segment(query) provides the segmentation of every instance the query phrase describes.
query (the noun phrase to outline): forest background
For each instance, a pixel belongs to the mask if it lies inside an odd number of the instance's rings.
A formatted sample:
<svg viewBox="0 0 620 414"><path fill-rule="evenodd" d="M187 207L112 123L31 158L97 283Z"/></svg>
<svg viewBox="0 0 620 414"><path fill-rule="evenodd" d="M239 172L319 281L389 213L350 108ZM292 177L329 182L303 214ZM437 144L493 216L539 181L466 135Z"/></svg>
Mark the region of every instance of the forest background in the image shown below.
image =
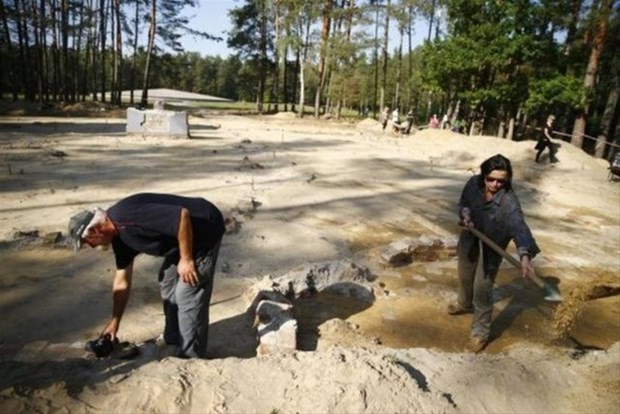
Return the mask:
<svg viewBox="0 0 620 414"><path fill-rule="evenodd" d="M556 116L555 130L561 138L597 157L612 158L620 147L619 97L620 93L620 6L618 0L368 0L242 0L222 18L230 19L232 28L225 38L190 28L188 11L199 6L198 0L9 0L0 2L0 101L36 102L41 109L93 100L113 106L148 106L148 88L172 88L253 103L251 113L297 112L300 116L377 117L382 107L400 108L402 114L412 109L416 124L425 124L431 114L447 115L452 125L461 123L468 134L482 133L517 140L535 137L549 113ZM188 34L206 39L225 41L235 53L225 58L184 51L182 37ZM415 21L428 20L428 33L423 44L412 48ZM131 90L129 102L121 100L123 90Z"/></svg>

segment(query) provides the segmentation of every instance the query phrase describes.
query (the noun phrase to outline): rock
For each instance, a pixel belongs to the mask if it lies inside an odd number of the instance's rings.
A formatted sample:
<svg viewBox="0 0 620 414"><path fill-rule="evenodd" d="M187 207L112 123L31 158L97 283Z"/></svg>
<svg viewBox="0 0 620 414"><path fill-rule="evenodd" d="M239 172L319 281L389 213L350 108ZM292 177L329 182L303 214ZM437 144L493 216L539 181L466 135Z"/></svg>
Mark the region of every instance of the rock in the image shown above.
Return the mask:
<svg viewBox="0 0 620 414"><path fill-rule="evenodd" d="M274 279L275 288L287 297L292 299L322 291L330 291L365 301L374 302L373 283L378 278L367 268L358 265L347 260L314 263L302 266L280 277Z"/></svg>
<svg viewBox="0 0 620 414"><path fill-rule="evenodd" d="M224 220L225 227L226 229L226 233L230 234L237 233L240 229L241 225L237 219L233 216L232 215L228 215Z"/></svg>
<svg viewBox="0 0 620 414"><path fill-rule="evenodd" d="M387 264L394 267L406 265L411 263L415 260L428 262L440 260L445 257L456 255L456 248L458 241L455 237L434 238L424 235L417 238L408 237L392 243L384 251L381 256L382 260Z"/></svg>
<svg viewBox="0 0 620 414"><path fill-rule="evenodd" d="M415 244L414 238L406 238L401 240L391 243L381 255L382 260L388 264L395 267L408 264L412 262L412 248Z"/></svg>
<svg viewBox="0 0 620 414"><path fill-rule="evenodd" d="M293 304L279 292L271 290L261 290L256 296L247 311L248 316L253 320L253 326L256 330L258 342L257 355L262 356L280 352L288 352L295 351L297 347L297 323L292 312ZM266 285L269 279L263 279L262 283Z"/></svg>
<svg viewBox="0 0 620 414"><path fill-rule="evenodd" d="M53 246L60 242L62 238L62 233L60 232L52 232L45 234L42 238L42 242L44 246Z"/></svg>

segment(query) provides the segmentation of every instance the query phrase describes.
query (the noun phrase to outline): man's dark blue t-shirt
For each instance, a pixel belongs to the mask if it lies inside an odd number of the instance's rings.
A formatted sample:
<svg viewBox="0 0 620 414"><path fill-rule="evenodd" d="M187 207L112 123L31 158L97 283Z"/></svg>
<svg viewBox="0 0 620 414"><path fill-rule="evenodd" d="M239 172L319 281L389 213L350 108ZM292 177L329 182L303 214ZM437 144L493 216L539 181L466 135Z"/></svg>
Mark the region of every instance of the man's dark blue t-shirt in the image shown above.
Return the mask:
<svg viewBox="0 0 620 414"><path fill-rule="evenodd" d="M178 251L178 234L181 209L186 208L190 213L193 237L193 253L208 251L220 240L225 230L224 221L221 213L215 205L202 198L191 198L168 194L140 193L128 197L121 200L107 210L107 214L117 227L119 235L112 240L112 244L115 256L117 269L125 269L140 252L155 256L164 256Z"/></svg>

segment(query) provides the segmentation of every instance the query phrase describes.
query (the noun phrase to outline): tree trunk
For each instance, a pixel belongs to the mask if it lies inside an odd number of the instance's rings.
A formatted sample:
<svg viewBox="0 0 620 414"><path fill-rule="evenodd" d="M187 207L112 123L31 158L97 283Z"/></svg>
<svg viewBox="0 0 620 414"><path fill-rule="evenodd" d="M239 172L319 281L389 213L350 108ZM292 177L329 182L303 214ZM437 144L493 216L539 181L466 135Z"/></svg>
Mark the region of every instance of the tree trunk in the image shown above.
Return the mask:
<svg viewBox="0 0 620 414"><path fill-rule="evenodd" d="M615 85L609 93L603 116L601 123L601 134L598 136L594 156L597 158L603 158L605 153L606 148L607 138L611 129L611 126L614 115L617 106L620 93L620 82L616 79Z"/></svg>
<svg viewBox="0 0 620 414"><path fill-rule="evenodd" d="M387 75L388 53L389 27L390 15L390 0L387 0L386 10L384 40L383 46L382 79L382 83L380 95L380 108L383 108L385 105L385 95L387 83Z"/></svg>
<svg viewBox="0 0 620 414"><path fill-rule="evenodd" d="M97 17L95 17L92 26L91 65L92 68L90 82L90 87L93 101L98 101L98 77L100 72L96 69L98 68L99 56L98 54L100 37L98 32L99 26L99 22ZM95 3L101 0L93 0ZM97 14L96 16L101 17Z"/></svg>
<svg viewBox="0 0 620 414"><path fill-rule="evenodd" d="M28 32L28 15L25 3L22 0L21 4L16 0L14 1L15 9L18 14L17 21L17 28L19 49L20 65L21 68L32 68L30 56L30 48ZM31 101L34 100L34 93L30 79L30 71L26 70L21 70L22 76L22 86L24 90L26 99Z"/></svg>
<svg viewBox="0 0 620 414"><path fill-rule="evenodd" d="M40 0L40 5L41 33L40 31L41 39L41 45L42 65L40 69L42 76L42 88L44 96L43 101L48 103L50 99L49 92L49 77L50 65L49 58L47 41L48 37L46 34L47 30L45 26L48 18L46 11L46 0Z"/></svg>
<svg viewBox="0 0 620 414"><path fill-rule="evenodd" d="M37 90L36 94L39 105L43 104L43 81L42 64L43 60L41 42L42 35L41 34L44 30L41 23L40 14L37 8L36 0L32 0L30 4L33 23L34 45L36 62L36 82Z"/></svg>
<svg viewBox="0 0 620 414"><path fill-rule="evenodd" d="M615 133L611 136L614 136L614 140L611 142L614 146L615 147L611 148L607 155L607 160L611 161L616 153L620 152L620 122L616 123Z"/></svg>
<svg viewBox="0 0 620 414"><path fill-rule="evenodd" d="M92 91L91 85L95 84L92 80L95 71L93 70L94 66L91 66L92 61L93 45L95 37L94 30L94 22L92 17L92 13L88 13L88 17L86 23L87 31L86 38L84 62L82 69L82 79L83 83L82 86L83 90L82 91L83 99L85 100L89 92ZM92 0L88 0L87 10L92 10Z"/></svg>
<svg viewBox="0 0 620 414"><path fill-rule="evenodd" d="M283 69L283 83L282 81L283 88L282 92L283 96L284 108L284 112L288 111L289 98L288 91L289 93L288 82L288 45L284 46L283 61L284 64Z"/></svg>
<svg viewBox="0 0 620 414"><path fill-rule="evenodd" d="M113 98L112 103L120 107L121 106L122 84L122 33L121 8L121 0L114 0L114 11L116 26L116 34L114 68L114 75Z"/></svg>
<svg viewBox="0 0 620 414"><path fill-rule="evenodd" d="M303 28L303 24L300 24L300 36L305 34L305 38L303 44L303 51L300 55L299 62L300 90L299 103L299 117L303 118L304 114L305 92L305 81L304 72L310 40L310 31L311 23L309 17L305 26L305 32Z"/></svg>
<svg viewBox="0 0 620 414"><path fill-rule="evenodd" d="M147 53L144 72L143 79L143 86L142 91L141 104L142 108L146 108L148 103L148 92L149 82L148 84L151 60L153 52L155 40L157 23L157 0L152 0L151 9L151 18L150 25L148 42Z"/></svg>
<svg viewBox="0 0 620 414"><path fill-rule="evenodd" d="M597 26L589 59L584 80L584 96L576 117L574 123L571 140L571 144L579 148L582 148L586 125L587 118L589 114L591 99L591 95L597 76L603 44L607 35L608 23L611 10L612 0L602 0L600 7L600 15L596 22ZM592 14L598 11L593 9Z"/></svg>
<svg viewBox="0 0 620 414"><path fill-rule="evenodd" d="M136 68L137 64L138 42L140 7L140 2L136 0L135 4L134 25L134 36L132 44L132 59L130 73L130 105L134 105L134 90L136 86Z"/></svg>
<svg viewBox="0 0 620 414"><path fill-rule="evenodd" d="M574 46L579 20L581 13L581 9L583 0L571 0L571 12L568 18L565 43L564 44L564 55L568 57L571 53ZM562 69L562 73L566 75L567 65L565 63ZM570 61L565 59L566 63Z"/></svg>
<svg viewBox="0 0 620 414"><path fill-rule="evenodd" d="M85 24L86 20L84 11L85 7L84 1L79 4L79 13L77 13L80 22L77 26L76 33L77 38L75 42L75 65L74 88L78 101L84 101L86 97L86 86L85 88L87 71L83 70L83 67L88 66L88 60L82 56L82 39L84 35L84 31L87 26ZM86 54L88 54L88 48L86 48Z"/></svg>
<svg viewBox="0 0 620 414"><path fill-rule="evenodd" d="M348 3L347 26L346 31L346 45L349 46L350 44L352 28L353 15L355 8L355 0L349 0ZM341 81L339 95L338 100L337 115L337 119L341 119L342 108L344 96L346 79L342 70L341 71ZM344 65L347 70L350 66L350 55L347 54L344 60Z"/></svg>
<svg viewBox="0 0 620 414"><path fill-rule="evenodd" d="M101 56L99 65L101 69L100 76L101 76L100 83L101 103L106 101L106 89L105 85L106 77L106 24L106 13L105 11L106 7L105 0L100 0L100 5L99 14L100 18L99 25L99 37L100 41L99 44L101 52L100 56ZM152 0L154 4L157 0Z"/></svg>
<svg viewBox="0 0 620 414"><path fill-rule="evenodd" d="M52 27L52 43L51 48L52 70L52 98L55 102L63 91L60 90L61 80L61 73L62 75L60 54L58 46L60 37L59 32L58 24L55 11L58 7L56 1L52 0L52 4L50 6L51 13L50 14L50 23Z"/></svg>
<svg viewBox="0 0 620 414"><path fill-rule="evenodd" d="M510 117L508 126L508 130L506 138L509 140L513 140L514 138L514 137L515 117Z"/></svg>
<svg viewBox="0 0 620 414"><path fill-rule="evenodd" d="M409 6L408 15L408 26L407 30L408 44L408 69L407 92L407 108L410 109L412 108L413 98L412 84L413 76L413 67L412 44L412 27L414 20L413 6Z"/></svg>
<svg viewBox="0 0 620 414"><path fill-rule="evenodd" d="M325 84L326 74L326 67L328 47L328 43L330 34L331 22L331 18L332 0L323 0L322 22L322 26L320 38L319 62L317 75L318 79L318 84L315 95L314 114L315 118L319 118L320 112L321 95Z"/></svg>
<svg viewBox="0 0 620 414"><path fill-rule="evenodd" d="M280 5L278 0L274 0L273 4L274 10L274 21L275 41L274 54L275 66L273 76L273 94L275 98L274 107L275 112L278 112L278 104L280 96L280 91L279 87L280 83L280 64L281 66L280 57L280 22L279 9Z"/></svg>
<svg viewBox="0 0 620 414"><path fill-rule="evenodd" d="M342 55L342 51L336 51L336 42L341 40L343 14L339 13L340 16L332 19L332 24L331 39L328 39L328 47L326 60L325 77L327 80L322 92L321 95L325 97L324 113L332 113L333 109L333 91L336 73L342 65L343 56ZM341 0L341 3L337 6L340 10L344 10L345 2L347 0Z"/></svg>
<svg viewBox="0 0 620 414"><path fill-rule="evenodd" d="M404 37L404 25L399 25L400 40L397 59L398 59L396 79L395 92L394 103L394 107L400 107L400 90L402 78L402 49Z"/></svg>
<svg viewBox="0 0 620 414"><path fill-rule="evenodd" d="M6 67L8 71L8 78L10 82L12 100L17 102L18 96L18 85L14 65L14 55L13 46L11 41L6 11L3 1L0 1L0 18L2 25L2 32L7 51L9 61L1 65L3 71ZM0 91L0 98L2 95L2 91Z"/></svg>
<svg viewBox="0 0 620 414"><path fill-rule="evenodd" d="M257 97L257 111L262 114L263 110L263 106L266 78L267 50L267 31L266 0L260 0L260 10L259 23L260 27L259 48L258 74Z"/></svg>
<svg viewBox="0 0 620 414"><path fill-rule="evenodd" d="M378 86L379 64L379 58L378 54L379 44L378 38L379 20L379 5L375 4L376 9L375 14L375 25L374 48L374 77L373 100L373 118L377 120L377 104ZM379 113L381 113L383 109L382 106L379 106Z"/></svg>
<svg viewBox="0 0 620 414"><path fill-rule="evenodd" d="M431 40L432 31L434 20L436 4L436 0L432 0L429 25L427 40L429 43Z"/></svg>
<svg viewBox="0 0 620 414"><path fill-rule="evenodd" d="M68 49L69 21L68 23L68 0L61 0L61 42L62 64L61 69L63 74L62 81L63 100L66 102L72 102L71 95L71 79Z"/></svg>
<svg viewBox="0 0 620 414"><path fill-rule="evenodd" d="M293 94L291 98L292 106L291 111L295 112L296 108L297 95L297 91L298 77L301 71L301 45L296 48L296 52L295 69L293 75Z"/></svg>

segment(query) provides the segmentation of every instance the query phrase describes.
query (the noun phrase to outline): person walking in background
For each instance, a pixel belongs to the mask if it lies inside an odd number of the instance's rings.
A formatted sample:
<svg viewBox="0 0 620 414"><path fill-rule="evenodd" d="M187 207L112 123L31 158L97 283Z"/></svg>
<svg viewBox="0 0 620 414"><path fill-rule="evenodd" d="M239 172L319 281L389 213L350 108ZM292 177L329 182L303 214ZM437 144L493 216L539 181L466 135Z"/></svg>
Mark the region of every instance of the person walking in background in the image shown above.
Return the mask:
<svg viewBox="0 0 620 414"><path fill-rule="evenodd" d="M383 111L382 110L381 117L382 129L385 130L388 122L389 112L389 108L386 106Z"/></svg>
<svg viewBox="0 0 620 414"><path fill-rule="evenodd" d="M450 125L449 121L448 114L444 114L444 115L442 118L440 129L449 129Z"/></svg>
<svg viewBox="0 0 620 414"><path fill-rule="evenodd" d="M414 118L414 114L413 109L410 109L406 115L407 125L405 132L407 134L409 134L413 125Z"/></svg>
<svg viewBox="0 0 620 414"><path fill-rule="evenodd" d="M552 134L553 132L552 127L555 120L555 115L549 115L540 135L537 143L535 147L536 152L535 162L538 163L542 154L547 147L549 150L549 162L552 164L559 162L556 157L557 149L556 144L552 140Z"/></svg>
<svg viewBox="0 0 620 414"><path fill-rule="evenodd" d="M530 270L530 260L537 255L540 251L524 218L518 198L512 188L512 167L509 159L499 154L484 161L480 167L480 174L470 178L464 187L458 204L460 223L464 228L461 232L457 247L457 270L460 286L457 301L448 305L448 314L453 315L473 313L469 349L477 354L488 345L492 319L493 303L491 294L502 257L475 237L467 228L473 227L480 231L501 247L505 249L511 240L515 241L521 261L522 276L527 277Z"/></svg>
<svg viewBox="0 0 620 414"><path fill-rule="evenodd" d="M393 132L397 134L399 133L400 129L400 117L399 108L400 107L396 106L393 111L392 114L392 120Z"/></svg>
<svg viewBox="0 0 620 414"><path fill-rule="evenodd" d="M168 194L141 193L130 196L119 201L107 210L98 208L83 211L70 219L69 232L77 252L83 242L93 247L112 245L116 263L116 271L113 283L113 304L112 317L100 335L115 340L129 297L133 272L134 259L140 252L164 258L158 277L165 319L163 339L167 345L177 346L177 356L184 358L205 358L207 349L209 316L209 304L212 292L215 268L221 240L225 230L223 216L216 206L203 198L191 198Z"/></svg>

